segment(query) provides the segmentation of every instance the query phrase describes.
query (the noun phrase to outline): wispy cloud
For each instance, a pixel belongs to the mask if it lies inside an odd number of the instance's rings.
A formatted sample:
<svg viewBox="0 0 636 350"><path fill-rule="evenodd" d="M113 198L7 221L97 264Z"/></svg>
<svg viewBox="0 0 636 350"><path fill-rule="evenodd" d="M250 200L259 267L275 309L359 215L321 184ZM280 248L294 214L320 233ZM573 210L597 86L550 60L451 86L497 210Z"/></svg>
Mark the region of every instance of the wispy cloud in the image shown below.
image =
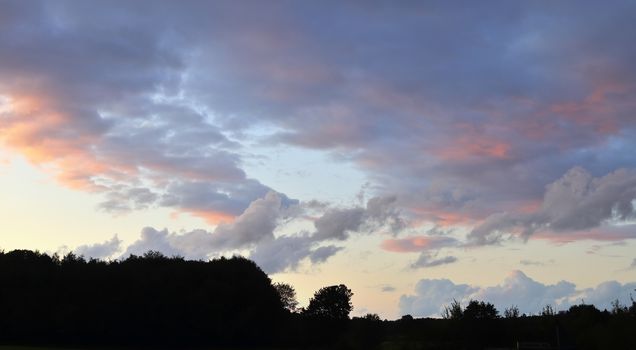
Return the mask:
<svg viewBox="0 0 636 350"><path fill-rule="evenodd" d="M263 183L245 171L246 144L274 145L316 150L332 155L332 160L353 164L373 182L374 195L397 196L396 204L416 220L447 226L477 226L471 236L479 244L497 240L502 231L516 228L528 234L547 228L554 232L590 230L615 215L606 213L610 206L621 220L629 214L628 201L636 198L628 182L636 162L636 146L634 50L635 32L622 30L633 23L634 4L625 1L608 6L596 3L572 4L498 3L496 17L488 7L466 2L450 4L413 3L390 6L330 3L340 9L336 15L329 5L272 3L252 4L229 2L175 4L170 1L85 5L69 2L32 2L2 2L0 28L0 144L52 173L63 185L103 195L102 209L118 213L162 206L201 217L213 224L231 221L277 186ZM613 181L622 181L624 193L611 204L596 194L580 199L604 209L599 213L555 200L569 190L569 177L610 195ZM319 236L342 239L365 222L359 209L328 214L343 227L324 222L318 224ZM542 210L527 212L546 193ZM570 235L571 240L602 236ZM585 168L589 176L576 169Z"/></svg>

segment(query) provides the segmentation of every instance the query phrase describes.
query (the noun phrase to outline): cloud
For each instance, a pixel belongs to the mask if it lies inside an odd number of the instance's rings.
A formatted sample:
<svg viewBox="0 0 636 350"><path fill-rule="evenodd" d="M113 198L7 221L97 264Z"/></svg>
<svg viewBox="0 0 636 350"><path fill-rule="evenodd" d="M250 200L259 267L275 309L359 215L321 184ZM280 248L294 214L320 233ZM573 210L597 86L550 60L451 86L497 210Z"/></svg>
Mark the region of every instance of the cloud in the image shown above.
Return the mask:
<svg viewBox="0 0 636 350"><path fill-rule="evenodd" d="M550 259L548 262L532 260L524 259L523 259L518 262L522 265L529 266L545 266L545 265L554 263L554 260Z"/></svg>
<svg viewBox="0 0 636 350"><path fill-rule="evenodd" d="M396 288L390 285L385 285L381 287L381 291L383 292L387 292L387 293L396 291Z"/></svg>
<svg viewBox="0 0 636 350"><path fill-rule="evenodd" d="M181 233L173 233L148 227L144 228L139 239L128 246L121 256L126 257L131 254L140 255L149 250L156 250L168 255L177 255L192 259L206 259L226 253L246 253L268 273L274 273L297 269L303 260L315 265L323 263L343 249L343 247L323 243L327 241L342 241L348 239L352 233L365 233L392 225L398 219L402 220L390 205L375 207L369 204L365 207L341 208L332 208L323 205L317 208L311 201L306 209L305 204L288 198L282 194L271 191L262 198L255 200L232 222L219 224L213 231L197 230ZM311 232L305 231L286 233L277 232L282 223L304 219L307 210L323 210L325 212L314 220L315 230ZM351 225L350 213L360 213L355 219ZM379 203L378 199L374 197L367 203ZM321 223L333 224L326 228ZM387 204L394 201L380 201Z"/></svg>
<svg viewBox="0 0 636 350"><path fill-rule="evenodd" d="M445 247L450 247L459 245L461 243L452 237L444 236L414 236L400 239L389 239L385 240L381 243L381 247L385 250L393 252L419 252L439 249Z"/></svg>
<svg viewBox="0 0 636 350"><path fill-rule="evenodd" d="M566 235L571 232L590 230L611 222L628 222L636 217L636 209L634 205L636 198L636 172L628 169L620 169L600 177L596 178L582 168L576 167L571 169L562 177L548 186L542 203L538 210L528 213L499 213L491 215L471 231L469 238L477 244L497 243L505 234L516 234L526 239L537 232L550 232L554 235ZM589 238L595 238L591 234Z"/></svg>
<svg viewBox="0 0 636 350"><path fill-rule="evenodd" d="M345 248L331 245L319 247L312 251L309 257L310 261L315 264L322 263L326 261L330 257L336 254L336 253Z"/></svg>
<svg viewBox="0 0 636 350"><path fill-rule="evenodd" d="M435 267L442 265L454 263L458 260L455 256L448 256L437 258L437 254L434 254L426 252L422 252L416 261L409 266L414 269L421 268Z"/></svg>
<svg viewBox="0 0 636 350"><path fill-rule="evenodd" d="M368 231L374 231L385 228L392 233L396 233L402 230L406 225L405 220L395 206L397 198L394 196L379 196L368 199L365 207L339 208L330 208L325 213L313 222L316 229L315 235L316 239L323 240L333 239L338 240L346 240L351 232Z"/></svg>
<svg viewBox="0 0 636 350"><path fill-rule="evenodd" d="M142 255L149 251L158 251L169 256L186 256L185 252L177 247L179 241L183 241L183 237L187 237L191 241L195 237L199 238L203 236L205 241L206 232L194 231L188 233L181 236L169 232L165 229L160 231L150 227L144 227L141 232L140 238L127 247L125 251L121 256L122 258L126 258L131 255ZM196 253L197 252L188 251L187 257L193 259L197 258L201 259L208 255L205 251Z"/></svg>
<svg viewBox="0 0 636 350"><path fill-rule="evenodd" d="M611 302L617 299L625 305L629 300L630 292L636 287L636 283L627 283L623 284L613 281L604 282L593 288L577 289L575 284L567 281L561 281L554 284L544 284L529 277L519 270L510 273L501 284L488 287L471 286L464 284L455 284L449 280L423 279L418 282L413 295L404 295L400 297L399 307L402 314L411 314L415 316L440 316L445 305L449 305L453 299L460 301L465 306L470 299L492 302L500 312L512 305L517 305L522 313L531 314L536 314L546 305L550 305L559 310L564 310L582 301L593 304L602 310L611 307Z"/></svg>
<svg viewBox="0 0 636 350"><path fill-rule="evenodd" d="M102 243L98 243L90 245L82 245L75 248L74 253L78 255L90 258L101 259L112 257L113 255L121 250L122 240L119 239L117 234L110 239Z"/></svg>
<svg viewBox="0 0 636 350"><path fill-rule="evenodd" d="M399 300L399 310L402 315L410 314L414 316L428 316L441 315L443 309L443 305L447 305L454 299L460 300L464 299L466 295L473 293L477 289L466 284L457 285L447 279L422 279L416 284L415 291L416 295L402 295Z"/></svg>
<svg viewBox="0 0 636 350"><path fill-rule="evenodd" d="M232 223L218 225L214 232L214 238L211 244L218 249L240 249L255 244L264 239L274 239L274 232L278 225L278 221L282 219L284 209L283 205L282 196L273 192L269 192L264 198L256 200L250 204L248 208Z"/></svg>
<svg viewBox="0 0 636 350"><path fill-rule="evenodd" d="M551 285L545 285L530 278L522 272L517 270L510 273L500 285L482 288L474 294L474 298L492 301L501 311L512 304L517 305L522 313L536 313L542 309L545 305L549 304L559 309L567 308L572 302L572 298L576 296L576 286L572 283L565 281L561 281Z"/></svg>
<svg viewBox="0 0 636 350"><path fill-rule="evenodd" d="M0 145L22 154L30 161L47 169L63 184L76 189L102 193L105 199L99 208L120 213L157 206L166 206L203 217L212 223L238 216L252 201L265 195L271 189L247 177L241 166L241 144L229 139L221 128L214 124L208 113L194 107L182 94L181 86L187 65L187 48L182 41L177 43L179 34L174 37L154 24L181 21L178 17L166 18L163 12L170 4L164 4L152 9L134 5L122 11L106 6L93 10L78 5L33 3L28 5L2 4L3 9L12 14L11 20L3 21L0 42L0 74L3 78L0 88L3 104L0 127ZM139 24L133 31L117 24L129 19ZM192 187L197 187L209 196L205 198L193 196ZM32 23L28 34L20 29L21 23Z"/></svg>
<svg viewBox="0 0 636 350"><path fill-rule="evenodd" d="M346 240L348 237L348 233L358 231L364 222L364 215L365 213L363 208L357 207L358 208L336 209L329 210L314 222L316 229L316 235L321 239L327 239Z"/></svg>
<svg viewBox="0 0 636 350"><path fill-rule="evenodd" d="M0 119L0 144L48 171L64 185L104 196L101 208L117 213L161 206L202 217L212 224L230 221L277 185L261 183L244 165L254 144L264 148L289 147L317 150L361 169L378 196L398 195L394 205L421 221L447 226L470 226L481 223L472 237L481 244L499 240L498 230L516 228L527 235L548 225L557 232L589 229L608 219L607 211L594 212L590 206L571 211L550 196L552 214L533 211L546 185L579 164L595 176L635 167L636 123L633 114L636 89L634 31L621 30L632 25L635 6L632 2L571 4L497 2L495 18L492 7L470 3L406 3L390 7L367 4L248 4L233 2L176 4L168 0L149 3L93 4L8 1L0 5ZM364 215L360 209L330 213L331 222L318 222L320 238L339 240L372 221L375 203L369 203ZM610 203L599 197L588 197L606 211ZM616 212L618 218L628 212L622 198ZM567 195L555 188L548 191L568 202ZM402 222L387 223L387 231L401 228Z"/></svg>
<svg viewBox="0 0 636 350"><path fill-rule="evenodd" d="M318 247L315 247L316 243L312 237L307 235L302 235L298 236L285 236L264 242L256 247L250 256L265 272L270 273L282 272L286 270L295 270L303 260L309 258L312 264L316 265L324 262L343 248L331 245Z"/></svg>
<svg viewBox="0 0 636 350"><path fill-rule="evenodd" d="M275 231L279 222L285 216L285 206L290 204L283 201L283 195L270 191L265 197L254 201L232 223L220 223L213 232L202 230L196 230L180 234L170 233L165 230L159 231L149 227L143 229L140 239L129 246L123 256L134 254L142 254L148 250L157 250L167 254L174 254L184 256L189 258L204 259L215 253L238 250L253 247L263 240L273 240Z"/></svg>

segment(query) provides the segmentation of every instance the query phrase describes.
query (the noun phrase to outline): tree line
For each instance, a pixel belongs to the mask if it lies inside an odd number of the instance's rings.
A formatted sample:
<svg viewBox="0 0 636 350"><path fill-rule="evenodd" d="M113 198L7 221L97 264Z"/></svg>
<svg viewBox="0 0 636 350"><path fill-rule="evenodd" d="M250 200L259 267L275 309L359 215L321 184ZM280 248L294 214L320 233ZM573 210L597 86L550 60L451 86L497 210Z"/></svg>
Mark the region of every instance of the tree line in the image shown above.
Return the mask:
<svg viewBox="0 0 636 350"><path fill-rule="evenodd" d="M575 305L568 310L557 313L547 306L539 316L520 315L518 308L512 305L501 314L490 302L472 300L464 307L456 300L444 309L442 319L418 319L408 315L394 321L382 320L376 313L350 319L352 291L343 284L318 289L305 308L299 308L293 285L273 282L254 262L241 257L223 258L208 261L191 261L178 257L167 257L157 252L149 252L141 256L132 255L124 260L104 261L68 254L62 257L25 250L0 252L0 344L76 346L131 346L184 348L217 347L235 348L273 346L287 348L370 349L482 349L488 347L507 348L523 340L563 349L636 349L636 303L622 305L616 300L611 310L600 311L592 305Z"/></svg>
<svg viewBox="0 0 636 350"><path fill-rule="evenodd" d="M295 344L310 338L304 328L331 330L337 335L340 323L347 320L352 309L351 298L352 292L344 285L331 286L320 289L305 309L296 309L295 290L288 284L273 284L270 278L253 262L242 257L222 258L209 261L192 261L177 257L167 257L160 253L151 251L141 256L132 255L124 260L105 261L85 258L71 253L62 257L26 250L16 250L9 252L0 252L0 343L9 344L117 345L174 346L257 346L277 344ZM317 342L330 341L331 336L316 337ZM306 334L302 337L290 335L289 330L297 328L293 334Z"/></svg>

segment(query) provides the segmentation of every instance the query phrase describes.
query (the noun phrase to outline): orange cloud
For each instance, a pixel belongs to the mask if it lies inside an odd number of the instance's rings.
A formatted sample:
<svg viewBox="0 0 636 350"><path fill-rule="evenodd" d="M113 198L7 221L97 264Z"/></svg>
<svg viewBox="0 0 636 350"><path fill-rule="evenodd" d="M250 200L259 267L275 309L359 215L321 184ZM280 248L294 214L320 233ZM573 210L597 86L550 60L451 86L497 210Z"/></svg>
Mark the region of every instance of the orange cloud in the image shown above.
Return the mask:
<svg viewBox="0 0 636 350"><path fill-rule="evenodd" d="M452 143L441 148L434 150L434 154L441 159L453 161L464 161L473 158L483 158L506 159L510 158L511 144L502 140L490 136L484 135L483 131L478 129L471 125L463 124L458 124L457 127L459 133L458 137L452 140Z"/></svg>
<svg viewBox="0 0 636 350"><path fill-rule="evenodd" d="M467 225L474 222L475 218L467 214L464 214L457 211L443 210L444 209L419 207L417 208L410 208L421 221L420 223L431 222L431 221L442 227L447 227L461 225ZM418 223L418 220L413 219L413 223Z"/></svg>
<svg viewBox="0 0 636 350"><path fill-rule="evenodd" d="M99 138L95 134L73 132L71 127L72 119L65 114L56 110L45 96L26 95L8 96L8 102L5 108L7 116L5 122L0 127L0 143L9 149L20 153L32 163L52 172L59 181L66 186L78 189L96 189L90 181L90 176L107 171L109 167L95 159L87 150Z"/></svg>
<svg viewBox="0 0 636 350"><path fill-rule="evenodd" d="M138 176L139 170L135 162L110 156L104 156L95 152L103 138L101 131L94 131L77 126L77 117L64 112L63 108L57 108L56 103L46 96L27 94L21 95L15 94L3 97L2 114L3 122L0 126L0 145L11 151L21 154L31 163L52 174L59 183L66 187L87 192L101 192L109 189L95 180L100 178L115 182L120 180L127 181ZM184 209L184 211L201 218L212 224L233 221L234 215L222 212ZM203 175L188 169L171 169L169 165L157 162L144 164L152 171L163 172L177 172L189 178L196 179Z"/></svg>
<svg viewBox="0 0 636 350"><path fill-rule="evenodd" d="M216 211L206 211L194 209L184 209L183 211L188 213L196 217L202 218L204 220L208 223L212 225L217 225L223 223L229 223L233 222L236 217L232 214Z"/></svg>
<svg viewBox="0 0 636 350"><path fill-rule="evenodd" d="M608 82L599 85L581 101L573 101L559 103L551 105L548 109L549 112L557 114L580 125L592 126L598 132L605 134L615 133L619 128L615 107L610 99L612 95L624 94L629 90L623 84Z"/></svg>

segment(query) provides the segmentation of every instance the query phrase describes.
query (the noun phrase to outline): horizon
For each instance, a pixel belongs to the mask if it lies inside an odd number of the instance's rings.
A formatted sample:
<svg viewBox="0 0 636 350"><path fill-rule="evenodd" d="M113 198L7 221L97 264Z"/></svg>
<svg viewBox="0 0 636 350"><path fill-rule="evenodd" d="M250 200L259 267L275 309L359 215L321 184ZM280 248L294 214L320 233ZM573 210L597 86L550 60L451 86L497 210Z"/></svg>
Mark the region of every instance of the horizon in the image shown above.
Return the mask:
<svg viewBox="0 0 636 350"><path fill-rule="evenodd" d="M382 318L437 317L451 301L486 300L502 311L515 303L522 313L537 314L548 304L560 311L584 301L605 310L616 298L626 305L636 289L636 51L636 4L624 0L606 4L591 2L444 2L391 4L359 2L238 2L222 1L56 2L0 1L0 250L24 249L110 260L151 251L203 260L240 255L255 261L274 281L294 285L302 307L321 286L345 284L353 291L354 317L377 312Z"/></svg>

